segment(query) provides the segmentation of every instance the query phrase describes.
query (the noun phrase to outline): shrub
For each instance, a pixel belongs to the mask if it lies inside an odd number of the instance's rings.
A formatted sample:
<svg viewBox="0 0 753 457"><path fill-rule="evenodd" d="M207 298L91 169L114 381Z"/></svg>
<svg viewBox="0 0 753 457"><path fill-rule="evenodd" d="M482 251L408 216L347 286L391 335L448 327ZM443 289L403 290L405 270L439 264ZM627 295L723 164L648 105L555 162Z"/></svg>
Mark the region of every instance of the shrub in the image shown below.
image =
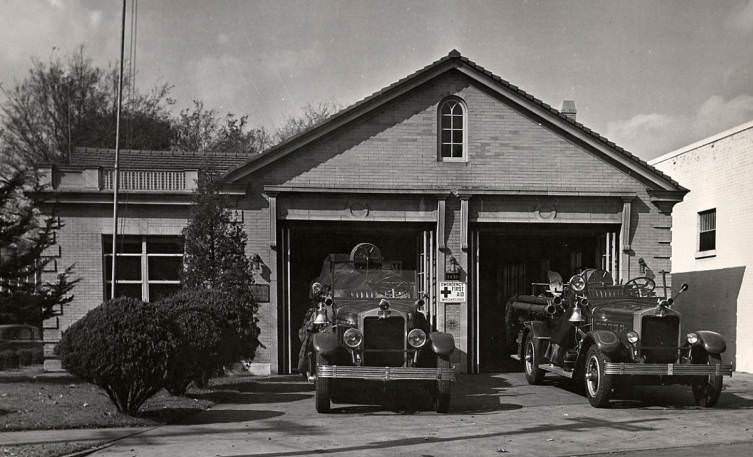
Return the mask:
<svg viewBox="0 0 753 457"><path fill-rule="evenodd" d="M42 364L44 361L44 351L42 347L34 347L31 349L32 359L32 364L36 365L38 364Z"/></svg>
<svg viewBox="0 0 753 457"><path fill-rule="evenodd" d="M18 362L20 366L28 366L32 364L32 350L29 348L25 348L17 350Z"/></svg>
<svg viewBox="0 0 753 457"><path fill-rule="evenodd" d="M183 395L192 380L201 385L222 366L223 361L221 356L223 344L228 337L229 328L212 309L211 301L207 301L208 294L183 291L158 302L159 308L171 323L171 327L176 339L176 347L169 360L166 387L169 392L175 395Z"/></svg>
<svg viewBox="0 0 753 457"><path fill-rule="evenodd" d="M183 291L159 302L160 309L171 323L177 342L177 347L169 361L167 388L173 394L183 395L189 383L194 380L199 386L205 386L208 378L220 372L222 367L244 358L252 358L258 345L259 330L254 315L255 308L244 301L243 297L220 290L199 289Z"/></svg>
<svg viewBox="0 0 753 457"><path fill-rule="evenodd" d="M19 359L17 354L15 350L7 349L0 352L0 368L5 369L18 368L19 364Z"/></svg>
<svg viewBox="0 0 753 457"><path fill-rule="evenodd" d="M103 388L118 410L130 415L136 415L141 405L163 387L166 377L168 360L175 347L175 340L169 324L155 306L130 298L117 298L106 302L89 312L63 333L59 347L63 367L76 376Z"/></svg>

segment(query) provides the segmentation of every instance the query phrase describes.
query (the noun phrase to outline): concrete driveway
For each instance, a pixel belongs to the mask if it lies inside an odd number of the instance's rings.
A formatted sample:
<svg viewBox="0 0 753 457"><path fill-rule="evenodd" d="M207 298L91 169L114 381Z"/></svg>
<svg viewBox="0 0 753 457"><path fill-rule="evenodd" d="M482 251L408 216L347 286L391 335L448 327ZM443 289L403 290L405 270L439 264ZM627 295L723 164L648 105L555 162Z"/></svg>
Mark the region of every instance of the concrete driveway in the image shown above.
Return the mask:
<svg viewBox="0 0 753 457"><path fill-rule="evenodd" d="M160 427L123 440L94 454L98 456L246 456L287 457L315 455L340 456L499 456L566 456L625 451L649 450L634 454L630 451L622 455L661 455L685 455L692 446L696 456L700 445L706 455L720 451L729 457L737 452L745 456L753 446L753 375L736 374L728 383L717 408L700 410L693 405L689 387L640 388L630 399L618 402L610 409L593 409L585 398L566 389L563 381L551 381L542 386L528 386L520 372L460 376L456 387L450 415L425 410L409 413L387 411L377 406L335 405L334 413L323 415L314 411L312 386L295 377L246 378L211 396L221 402L211 409L192 417L183 424Z"/></svg>

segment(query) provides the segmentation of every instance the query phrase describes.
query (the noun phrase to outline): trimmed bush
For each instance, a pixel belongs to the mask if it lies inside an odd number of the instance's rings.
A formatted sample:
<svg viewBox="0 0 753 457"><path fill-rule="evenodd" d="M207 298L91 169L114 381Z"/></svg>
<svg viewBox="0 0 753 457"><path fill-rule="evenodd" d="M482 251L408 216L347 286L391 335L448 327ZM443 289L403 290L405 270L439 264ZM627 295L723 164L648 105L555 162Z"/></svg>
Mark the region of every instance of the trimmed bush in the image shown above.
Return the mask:
<svg viewBox="0 0 753 457"><path fill-rule="evenodd" d="M32 364L32 351L29 347L24 349L17 350L18 358L19 362L18 362L20 366L28 366Z"/></svg>
<svg viewBox="0 0 753 457"><path fill-rule="evenodd" d="M205 386L209 378L220 373L223 367L243 358L247 359L252 358L258 345L259 330L254 315L255 307L246 303L240 295L218 290L199 289L182 291L159 302L158 306L171 323L177 340L177 347L170 360L166 386L172 394L183 395L191 380L201 387Z"/></svg>
<svg viewBox="0 0 753 457"><path fill-rule="evenodd" d="M169 392L175 395L184 395L191 381L195 381L201 386L223 364L221 355L223 342L227 337L229 328L213 310L207 294L182 291L157 303L159 308L171 323L172 329L176 338L176 347L169 360L166 387Z"/></svg>
<svg viewBox="0 0 753 457"><path fill-rule="evenodd" d="M175 339L169 323L156 307L136 299L121 297L106 302L89 312L64 332L58 347L64 369L76 376L103 388L118 410L130 415L136 415L141 405L163 387L166 379L168 361L175 348Z"/></svg>
<svg viewBox="0 0 753 457"><path fill-rule="evenodd" d="M32 357L32 364L35 365L42 364L44 361L44 351L42 347L35 347L31 349Z"/></svg>
<svg viewBox="0 0 753 457"><path fill-rule="evenodd" d="M19 359L17 354L15 350L7 349L0 352L0 369L11 369L19 367Z"/></svg>

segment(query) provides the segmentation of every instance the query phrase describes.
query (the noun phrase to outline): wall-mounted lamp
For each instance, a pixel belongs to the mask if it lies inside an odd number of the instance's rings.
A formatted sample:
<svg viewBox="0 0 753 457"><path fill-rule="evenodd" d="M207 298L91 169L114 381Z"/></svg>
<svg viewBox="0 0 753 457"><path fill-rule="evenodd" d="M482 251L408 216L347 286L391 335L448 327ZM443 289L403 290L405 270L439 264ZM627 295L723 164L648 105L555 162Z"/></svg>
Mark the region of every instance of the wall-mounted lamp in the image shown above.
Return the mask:
<svg viewBox="0 0 753 457"><path fill-rule="evenodd" d="M255 271L261 271L262 269L263 262L261 258L258 253L256 253L252 256L251 260L252 268Z"/></svg>
<svg viewBox="0 0 753 457"><path fill-rule="evenodd" d="M455 257L450 255L446 262L445 275L446 280L458 280L460 273L460 266Z"/></svg>
<svg viewBox="0 0 753 457"><path fill-rule="evenodd" d="M638 263L640 268L640 272L641 274L645 274L647 269L647 265L644 259L642 257L638 259Z"/></svg>

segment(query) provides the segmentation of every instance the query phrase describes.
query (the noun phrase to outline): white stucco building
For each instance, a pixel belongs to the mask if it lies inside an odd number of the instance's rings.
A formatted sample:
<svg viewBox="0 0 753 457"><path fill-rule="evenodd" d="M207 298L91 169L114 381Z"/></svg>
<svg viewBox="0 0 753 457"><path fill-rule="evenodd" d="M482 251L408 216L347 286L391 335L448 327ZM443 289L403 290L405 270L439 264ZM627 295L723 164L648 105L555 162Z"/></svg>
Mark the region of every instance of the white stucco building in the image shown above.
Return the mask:
<svg viewBox="0 0 753 457"><path fill-rule="evenodd" d="M688 327L705 328L721 332L727 338L728 348L725 358L732 358L738 371L753 372L753 274L750 270L753 265L753 160L753 121L751 121L666 154L651 161L650 164L669 175L691 191L675 206L672 215L672 274L675 288L685 281L691 285L690 291L677 305L686 319Z"/></svg>

